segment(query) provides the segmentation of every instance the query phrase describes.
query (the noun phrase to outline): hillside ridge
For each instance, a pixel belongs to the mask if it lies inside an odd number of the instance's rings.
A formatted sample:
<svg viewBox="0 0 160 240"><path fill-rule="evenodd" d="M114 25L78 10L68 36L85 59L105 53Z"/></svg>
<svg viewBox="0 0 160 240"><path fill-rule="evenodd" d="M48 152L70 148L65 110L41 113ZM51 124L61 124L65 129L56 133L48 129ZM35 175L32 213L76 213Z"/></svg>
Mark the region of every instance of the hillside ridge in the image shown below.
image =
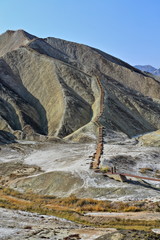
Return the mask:
<svg viewBox="0 0 160 240"><path fill-rule="evenodd" d="M16 31L8 31L0 35L0 103L1 107L0 118L0 130L9 132L19 139L25 139L45 141L53 137L63 138L67 141L95 141L96 135L96 130L92 120L93 116L98 115L98 100L100 93L96 81L97 76L100 79L105 93L104 106L104 113L101 120L106 129L127 134L129 137L153 131L160 128L160 122L159 118L160 108L159 100L160 84L153 76L136 69L123 61L99 50L88 46L50 37L42 39L28 33L22 30ZM13 117L11 122L10 118L11 114Z"/></svg>

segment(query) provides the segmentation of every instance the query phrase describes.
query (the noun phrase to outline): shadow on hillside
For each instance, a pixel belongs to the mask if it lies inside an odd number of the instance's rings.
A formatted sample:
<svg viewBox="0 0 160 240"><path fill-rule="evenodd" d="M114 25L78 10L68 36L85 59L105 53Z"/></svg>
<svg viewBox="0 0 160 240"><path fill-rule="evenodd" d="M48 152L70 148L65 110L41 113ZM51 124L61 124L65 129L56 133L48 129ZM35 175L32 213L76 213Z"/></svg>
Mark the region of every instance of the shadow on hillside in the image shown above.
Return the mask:
<svg viewBox="0 0 160 240"><path fill-rule="evenodd" d="M9 65L2 59L0 61L0 68L1 72L0 77L0 82L2 85L3 92L7 93L16 104L21 112L22 117L24 122L32 127L35 131L36 132L45 135L49 134L48 133L48 123L46 115L46 111L38 99L30 93L24 85L19 75L15 75Z"/></svg>
<svg viewBox="0 0 160 240"><path fill-rule="evenodd" d="M129 179L131 180L127 179L126 183L140 186L150 189L155 190L160 192L160 188L157 188L153 186L147 182L142 180L140 181L136 181Z"/></svg>

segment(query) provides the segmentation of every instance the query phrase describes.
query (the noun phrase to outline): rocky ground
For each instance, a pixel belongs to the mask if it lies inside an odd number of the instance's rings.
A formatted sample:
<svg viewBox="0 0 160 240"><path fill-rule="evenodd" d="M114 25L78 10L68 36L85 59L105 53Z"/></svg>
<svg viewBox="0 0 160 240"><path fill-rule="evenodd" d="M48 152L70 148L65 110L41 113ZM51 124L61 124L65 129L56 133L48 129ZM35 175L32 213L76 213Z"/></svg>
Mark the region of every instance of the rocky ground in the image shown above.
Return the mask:
<svg viewBox="0 0 160 240"><path fill-rule="evenodd" d="M129 239L133 240L137 239L154 240L159 240L160 229L152 229L152 231L124 230L118 230L114 228L97 228L73 223L73 222L58 218L53 216L41 215L34 213L4 209L0 208L0 240L6 240L10 239L13 240L23 240L27 239L32 240L44 239L57 240L79 240L77 239L86 240L109 240L125 240ZM145 218L145 213L139 213L141 214L134 213L134 218L135 219L141 219ZM129 213L125 214L124 212L120 214L116 213L117 217L123 218L123 216L128 215L128 219L133 216L133 214ZM110 217L111 213L104 215L102 213L96 216L105 217ZM160 217L150 213L149 219L152 214L152 219L159 219ZM113 213L111 217L113 218Z"/></svg>
<svg viewBox="0 0 160 240"><path fill-rule="evenodd" d="M79 197L87 197L117 201L135 200L144 199L150 201L159 201L160 182L155 183L150 181L146 182L135 180L128 183L123 183L104 177L100 174L96 173L90 169L91 158L88 157L94 152L95 144L47 143L40 143L33 141L20 141L20 142L7 145L2 145L0 149L0 180L1 186L12 187L19 191L26 191L31 190L38 193L53 195L59 197L69 196L73 193ZM50 216L47 216L25 212L4 209L0 209L0 239L13 239L17 240L24 239L70 239L77 240L75 239L93 240L98 238L99 240L108 239L117 239L121 240L130 239L158 239L159 230L154 230L156 233L151 232L122 230L104 228L104 229L86 226ZM160 153L159 147L153 147L143 146L135 139L129 139L124 136L117 137L115 140L108 138L108 143L104 144L104 151L101 163L101 167L110 166L115 165L118 171L135 174L143 176L158 177L160 169L159 161ZM156 213L113 213L106 213L106 215L96 213L94 217L94 221L106 221L102 219L112 219L147 220L159 220L160 216L158 212Z"/></svg>
<svg viewBox="0 0 160 240"><path fill-rule="evenodd" d="M97 238L97 240L129 240L127 239L136 240L140 239L149 240L157 240L159 239L159 235L154 233L147 233L143 231L136 231L124 230L120 230L114 233L110 233Z"/></svg>
<svg viewBox="0 0 160 240"><path fill-rule="evenodd" d="M1 146L0 155L0 163L1 183L4 186L9 186L21 191L25 191L29 189L37 193L53 195L59 197L69 196L70 194L74 194L80 197L88 197L100 199L117 200L132 200L147 199L159 200L160 182L147 181L143 182L136 179L128 183L118 182L108 178L104 178L101 174L95 173L90 169L91 158L88 157L94 152L95 144L61 144L29 142L24 141L18 144L5 145ZM160 162L159 164L160 151L159 147L147 147L137 144L135 140L128 140L114 144L114 143L104 144L104 152L100 167L111 166L116 166L117 170L122 173L128 173L143 176L158 178L160 174Z"/></svg>
<svg viewBox="0 0 160 240"><path fill-rule="evenodd" d="M51 216L42 215L25 212L9 210L0 208L0 239L3 240L9 239L16 240L22 240L28 239L33 240L44 239L61 240L65 238L71 236L67 239L75 239L75 240L79 239L90 240L95 239L99 236L112 232L117 231L114 229L95 229L91 227L83 226L74 223L69 221Z"/></svg>

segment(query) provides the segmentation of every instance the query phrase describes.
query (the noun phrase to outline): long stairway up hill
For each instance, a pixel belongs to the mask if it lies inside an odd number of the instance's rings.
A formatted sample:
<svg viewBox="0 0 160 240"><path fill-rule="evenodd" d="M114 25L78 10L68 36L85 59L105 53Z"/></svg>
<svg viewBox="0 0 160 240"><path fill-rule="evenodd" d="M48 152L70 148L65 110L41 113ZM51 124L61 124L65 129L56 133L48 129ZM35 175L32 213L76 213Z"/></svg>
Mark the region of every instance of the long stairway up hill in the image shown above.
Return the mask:
<svg viewBox="0 0 160 240"><path fill-rule="evenodd" d="M100 80L103 88L104 96L104 105L103 114L100 119L101 124L107 129L125 133L130 137L141 134L153 131L160 128L160 84L154 77L147 74L112 56L97 49L81 44L70 42L64 40L51 37L43 39L28 33L22 30L16 31L8 31L0 35L0 136L5 133L10 133L13 138L35 140L45 141L56 137L77 142L95 141L96 137L96 128L94 121L99 112L100 92L97 82L97 76Z"/></svg>

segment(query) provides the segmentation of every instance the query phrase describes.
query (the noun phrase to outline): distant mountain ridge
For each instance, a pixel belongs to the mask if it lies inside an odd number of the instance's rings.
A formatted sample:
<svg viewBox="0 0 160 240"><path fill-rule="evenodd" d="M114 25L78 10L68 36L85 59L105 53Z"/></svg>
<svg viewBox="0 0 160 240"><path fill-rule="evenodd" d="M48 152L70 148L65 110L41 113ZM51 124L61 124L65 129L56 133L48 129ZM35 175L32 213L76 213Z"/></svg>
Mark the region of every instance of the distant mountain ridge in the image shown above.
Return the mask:
<svg viewBox="0 0 160 240"><path fill-rule="evenodd" d="M150 65L135 65L134 67L142 71L151 73L151 74L155 75L160 76L160 68L158 69L157 69Z"/></svg>

